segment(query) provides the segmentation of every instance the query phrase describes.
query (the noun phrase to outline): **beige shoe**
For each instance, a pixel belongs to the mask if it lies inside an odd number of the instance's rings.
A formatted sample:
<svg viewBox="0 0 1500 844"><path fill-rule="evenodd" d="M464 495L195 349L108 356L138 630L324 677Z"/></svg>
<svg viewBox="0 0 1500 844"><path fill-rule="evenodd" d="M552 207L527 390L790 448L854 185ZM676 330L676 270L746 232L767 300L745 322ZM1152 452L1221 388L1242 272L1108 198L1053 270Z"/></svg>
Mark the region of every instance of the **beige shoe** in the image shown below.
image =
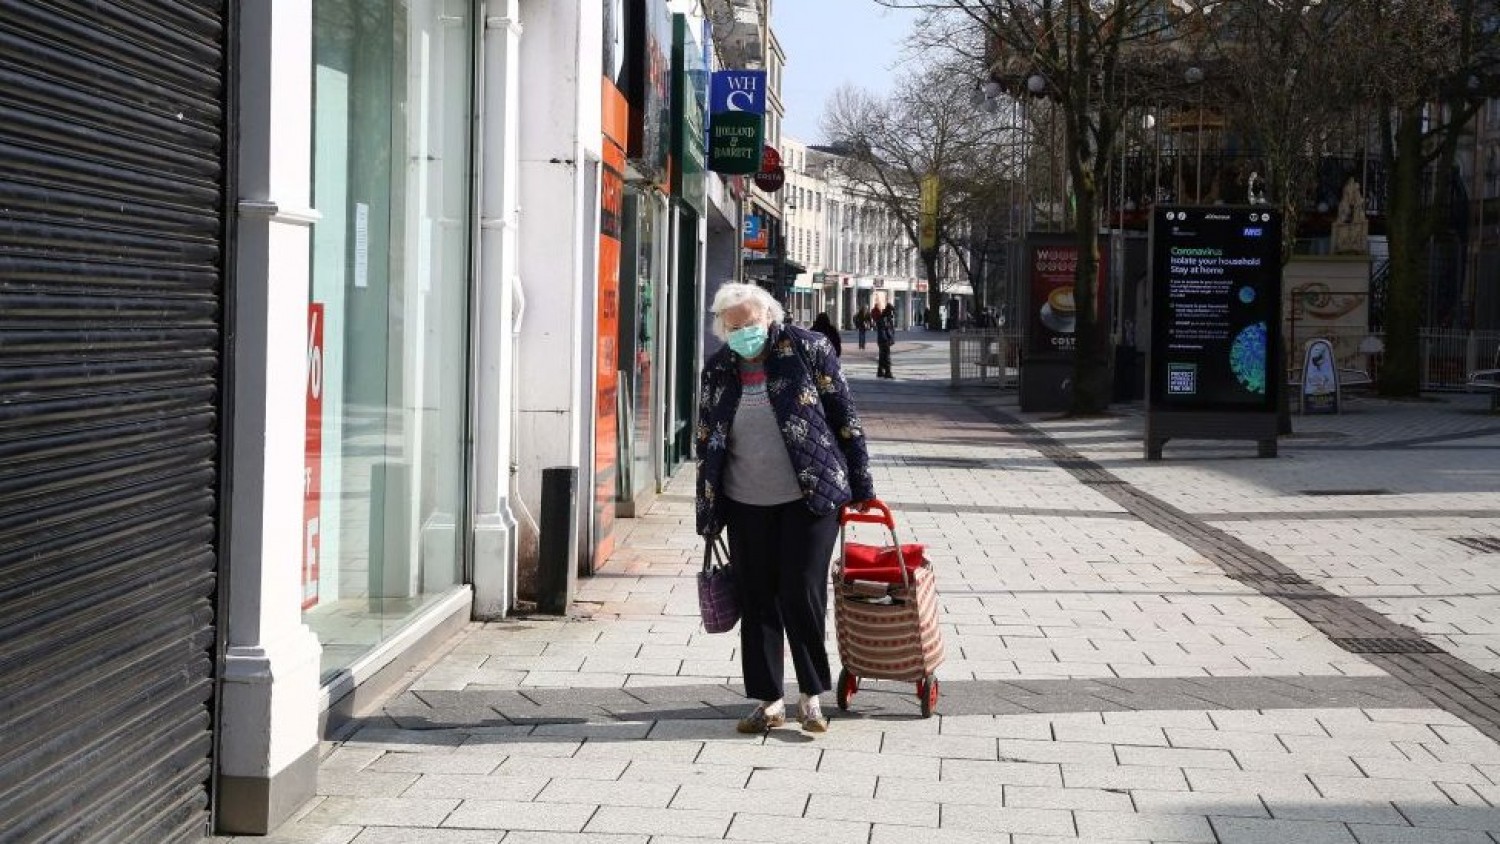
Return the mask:
<svg viewBox="0 0 1500 844"><path fill-rule="evenodd" d="M764 733L776 727L782 726L786 723L785 708L780 701L773 703L761 703L747 716L741 719L737 725L737 732L744 734L751 734Z"/></svg>
<svg viewBox="0 0 1500 844"><path fill-rule="evenodd" d="M799 706L799 720L804 731L812 733L824 733L828 731L829 722L822 713L818 698L810 698Z"/></svg>

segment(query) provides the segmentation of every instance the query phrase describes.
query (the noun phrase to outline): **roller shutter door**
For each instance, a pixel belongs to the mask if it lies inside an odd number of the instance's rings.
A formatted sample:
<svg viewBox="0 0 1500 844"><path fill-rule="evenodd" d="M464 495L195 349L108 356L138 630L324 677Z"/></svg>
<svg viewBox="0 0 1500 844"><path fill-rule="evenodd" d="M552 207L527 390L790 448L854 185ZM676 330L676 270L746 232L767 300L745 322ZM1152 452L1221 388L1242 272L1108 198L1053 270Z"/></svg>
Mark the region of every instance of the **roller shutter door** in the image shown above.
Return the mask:
<svg viewBox="0 0 1500 844"><path fill-rule="evenodd" d="M225 260L227 11L224 3L149 0L0 0L0 738L0 842L75 841L169 842L202 838L208 817L213 700L222 312Z"/></svg>

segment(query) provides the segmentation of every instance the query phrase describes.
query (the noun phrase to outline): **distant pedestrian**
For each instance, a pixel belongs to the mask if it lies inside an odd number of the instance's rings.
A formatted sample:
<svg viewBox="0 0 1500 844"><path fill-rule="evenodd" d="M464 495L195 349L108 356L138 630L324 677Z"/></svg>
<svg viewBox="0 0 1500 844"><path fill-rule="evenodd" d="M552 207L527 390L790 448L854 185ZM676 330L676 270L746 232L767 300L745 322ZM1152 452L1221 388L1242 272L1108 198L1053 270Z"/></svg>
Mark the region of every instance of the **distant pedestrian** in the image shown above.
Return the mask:
<svg viewBox="0 0 1500 844"><path fill-rule="evenodd" d="M858 334L858 346L861 350L866 348L866 335L872 324L872 316L869 308L862 306L856 313L854 320L854 326Z"/></svg>
<svg viewBox="0 0 1500 844"><path fill-rule="evenodd" d="M872 318L876 333L876 340L878 348L877 377L890 378L894 377L891 370L891 348L894 342L895 324L895 317L894 308L889 305L872 313Z"/></svg>
<svg viewBox="0 0 1500 844"><path fill-rule="evenodd" d="M818 696L833 687L825 641L829 571L843 506L865 511L875 496L863 431L837 357L823 335L782 323L782 307L765 290L753 284L725 283L716 293L712 306L714 334L727 342L706 360L702 377L697 445L696 525L698 534L710 538L727 528L730 554L741 609L740 652L746 696L759 703L736 727L741 733L761 733L786 722L783 651L789 646L801 695L798 717L805 732L821 733L828 729Z"/></svg>
<svg viewBox="0 0 1500 844"><path fill-rule="evenodd" d="M811 328L827 337L833 348L836 356L841 357L841 337L838 331L833 325L830 318L826 312L821 312L816 316Z"/></svg>

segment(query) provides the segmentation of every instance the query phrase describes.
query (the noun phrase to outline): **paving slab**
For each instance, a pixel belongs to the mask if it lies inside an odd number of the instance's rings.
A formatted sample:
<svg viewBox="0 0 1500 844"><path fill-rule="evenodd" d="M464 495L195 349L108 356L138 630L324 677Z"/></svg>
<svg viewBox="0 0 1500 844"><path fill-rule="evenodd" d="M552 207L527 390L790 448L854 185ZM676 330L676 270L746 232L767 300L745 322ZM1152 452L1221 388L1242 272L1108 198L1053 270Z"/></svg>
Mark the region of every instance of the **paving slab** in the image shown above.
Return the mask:
<svg viewBox="0 0 1500 844"><path fill-rule="evenodd" d="M1500 834L1500 560L1452 539L1500 533L1500 422L1459 397L1413 404L1363 399L1339 417L1299 417L1277 460L1257 460L1236 443L1172 443L1163 462L1143 459L1141 408L1126 404L1095 420L1020 413L1012 392L949 388L946 334L914 332L899 349L895 382L873 380L873 362L856 356L848 362L880 494L895 507L904 540L924 543L939 584L939 621L948 651L937 717L922 719L911 684L868 680L822 738L791 727L743 737L732 726L747 707L738 684L738 636L705 634L697 621L691 466L672 477L647 514L617 521L616 556L594 577L582 581L570 616L514 618L469 626L374 712L326 745L317 799L264 842L508 844L683 844L707 840L896 842L1193 841L1212 842L1491 842Z"/></svg>

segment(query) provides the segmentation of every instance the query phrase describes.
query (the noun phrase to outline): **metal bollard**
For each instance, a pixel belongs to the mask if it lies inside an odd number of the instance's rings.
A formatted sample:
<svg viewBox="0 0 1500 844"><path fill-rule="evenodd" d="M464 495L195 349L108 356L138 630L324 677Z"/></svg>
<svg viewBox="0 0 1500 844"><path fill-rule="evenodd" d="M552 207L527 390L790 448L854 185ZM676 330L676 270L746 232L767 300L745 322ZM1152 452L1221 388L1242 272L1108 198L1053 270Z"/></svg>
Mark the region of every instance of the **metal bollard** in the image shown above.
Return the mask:
<svg viewBox="0 0 1500 844"><path fill-rule="evenodd" d="M578 467L560 466L543 469L539 524L537 603L538 612L566 616L571 597L574 560L576 556L577 539L573 517L578 475Z"/></svg>

